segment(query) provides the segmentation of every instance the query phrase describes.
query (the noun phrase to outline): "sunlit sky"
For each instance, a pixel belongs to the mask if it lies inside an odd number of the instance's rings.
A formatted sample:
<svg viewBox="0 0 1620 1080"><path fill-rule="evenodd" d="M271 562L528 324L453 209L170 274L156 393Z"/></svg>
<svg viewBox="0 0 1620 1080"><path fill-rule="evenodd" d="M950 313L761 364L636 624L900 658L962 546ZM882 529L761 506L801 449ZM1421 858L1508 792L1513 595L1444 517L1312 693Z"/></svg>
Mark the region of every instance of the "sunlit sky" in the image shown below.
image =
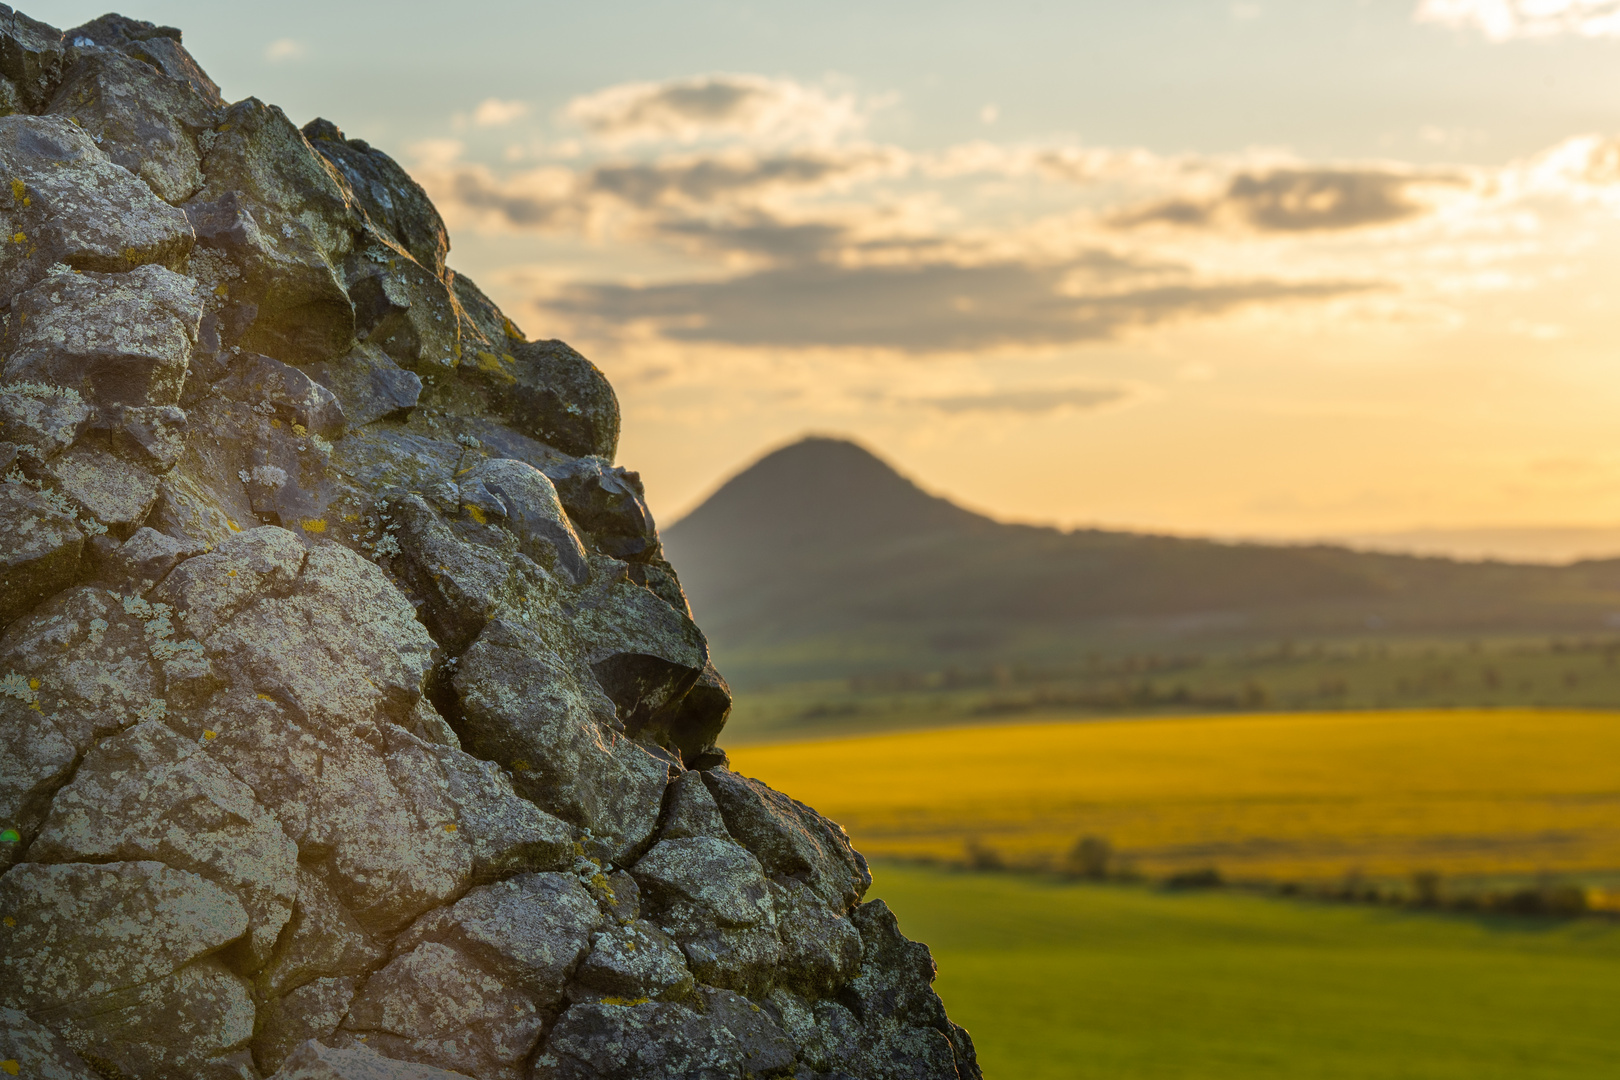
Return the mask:
<svg viewBox="0 0 1620 1080"><path fill-rule="evenodd" d="M804 3L283 2L275 4L130 2L123 13L173 25L231 100L254 94L301 123L319 114L398 157L431 192L452 229L451 265L475 278L532 337L564 337L608 371L624 407L621 461L642 472L660 520L671 521L758 453L810 431L854 435L930 488L1007 519L1286 539L1431 528L1620 526L1620 0L1402 0ZM102 1L25 4L29 13L66 28L104 11Z"/></svg>

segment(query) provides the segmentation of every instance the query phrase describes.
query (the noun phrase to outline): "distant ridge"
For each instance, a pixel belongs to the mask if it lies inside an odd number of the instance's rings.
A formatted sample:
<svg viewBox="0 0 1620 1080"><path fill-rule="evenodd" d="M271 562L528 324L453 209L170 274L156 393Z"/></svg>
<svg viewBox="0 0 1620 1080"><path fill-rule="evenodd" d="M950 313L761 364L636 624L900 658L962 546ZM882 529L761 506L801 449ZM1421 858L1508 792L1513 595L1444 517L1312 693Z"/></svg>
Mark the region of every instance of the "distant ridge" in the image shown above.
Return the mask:
<svg viewBox="0 0 1620 1080"><path fill-rule="evenodd" d="M965 648L1009 657L1053 648L1057 640L1104 648L1117 641L1236 639L1297 634L1405 633L1600 632L1620 606L1620 561L1590 562L1564 567L1487 563L1358 551L1332 545L1270 546L1096 530L1073 531L998 522L926 492L867 449L844 439L815 436L772 451L722 485L707 501L664 532L664 544L719 655L744 664L766 646L779 655L795 642L820 641L816 654L858 656L902 648L947 654Z"/></svg>

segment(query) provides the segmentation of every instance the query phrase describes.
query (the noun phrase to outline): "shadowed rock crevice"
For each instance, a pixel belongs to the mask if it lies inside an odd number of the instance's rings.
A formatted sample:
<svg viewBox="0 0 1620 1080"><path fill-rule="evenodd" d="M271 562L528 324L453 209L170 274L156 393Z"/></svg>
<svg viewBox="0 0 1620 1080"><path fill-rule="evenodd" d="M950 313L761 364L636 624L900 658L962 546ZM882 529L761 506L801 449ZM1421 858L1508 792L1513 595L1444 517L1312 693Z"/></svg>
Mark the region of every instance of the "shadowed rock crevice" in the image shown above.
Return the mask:
<svg viewBox="0 0 1620 1080"><path fill-rule="evenodd" d="M925 947L905 941L882 905L861 903L871 877L837 824L728 768L718 742L732 701L662 545L639 475L613 463L621 428L616 395L598 367L561 341L530 341L470 280L447 267L451 238L423 190L386 154L322 119L301 127L255 98L227 104L174 30L113 14L64 32L0 7L0 216L10 242L0 266L0 931L0 1059L31 1076L132 1080L759 1077L977 1077L967 1036L944 1019Z"/></svg>

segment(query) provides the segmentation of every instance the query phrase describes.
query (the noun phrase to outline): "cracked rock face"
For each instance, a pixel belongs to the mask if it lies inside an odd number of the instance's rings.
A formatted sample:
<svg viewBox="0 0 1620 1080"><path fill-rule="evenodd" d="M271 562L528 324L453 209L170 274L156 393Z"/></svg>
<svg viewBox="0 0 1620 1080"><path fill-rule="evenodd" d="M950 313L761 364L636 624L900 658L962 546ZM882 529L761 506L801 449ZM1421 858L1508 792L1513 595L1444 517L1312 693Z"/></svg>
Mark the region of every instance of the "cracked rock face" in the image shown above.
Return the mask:
<svg viewBox="0 0 1620 1080"><path fill-rule="evenodd" d="M561 341L530 340L470 281L447 267L451 239L427 195L389 156L322 119L300 126L257 99L227 103L172 29L112 14L66 32L0 8L0 817L0 1065L15 1075L92 1080L330 1080L979 1077L971 1042L932 993L933 962L880 901L862 902L872 878L840 826L728 767L717 744L732 700L661 547L639 475L617 464L619 405L601 370Z"/></svg>

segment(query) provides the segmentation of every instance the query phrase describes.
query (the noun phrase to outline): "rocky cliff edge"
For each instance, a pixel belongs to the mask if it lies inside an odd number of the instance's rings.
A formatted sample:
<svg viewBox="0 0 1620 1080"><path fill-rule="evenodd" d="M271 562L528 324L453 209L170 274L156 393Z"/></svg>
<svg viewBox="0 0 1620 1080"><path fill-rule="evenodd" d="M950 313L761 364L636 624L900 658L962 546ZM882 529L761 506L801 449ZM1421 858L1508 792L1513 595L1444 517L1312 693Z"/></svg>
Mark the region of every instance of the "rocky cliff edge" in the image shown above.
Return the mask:
<svg viewBox="0 0 1620 1080"><path fill-rule="evenodd" d="M840 826L728 766L716 744L731 702L662 548L637 475L613 464L620 424L616 396L598 368L561 341L530 341L466 278L447 268L447 230L423 190L388 156L321 119L300 127L255 98L228 105L173 30L111 14L65 33L0 6L0 681L0 1069L49 1078L531 1078L977 1078L970 1040L943 1013L927 948L904 939Z"/></svg>

